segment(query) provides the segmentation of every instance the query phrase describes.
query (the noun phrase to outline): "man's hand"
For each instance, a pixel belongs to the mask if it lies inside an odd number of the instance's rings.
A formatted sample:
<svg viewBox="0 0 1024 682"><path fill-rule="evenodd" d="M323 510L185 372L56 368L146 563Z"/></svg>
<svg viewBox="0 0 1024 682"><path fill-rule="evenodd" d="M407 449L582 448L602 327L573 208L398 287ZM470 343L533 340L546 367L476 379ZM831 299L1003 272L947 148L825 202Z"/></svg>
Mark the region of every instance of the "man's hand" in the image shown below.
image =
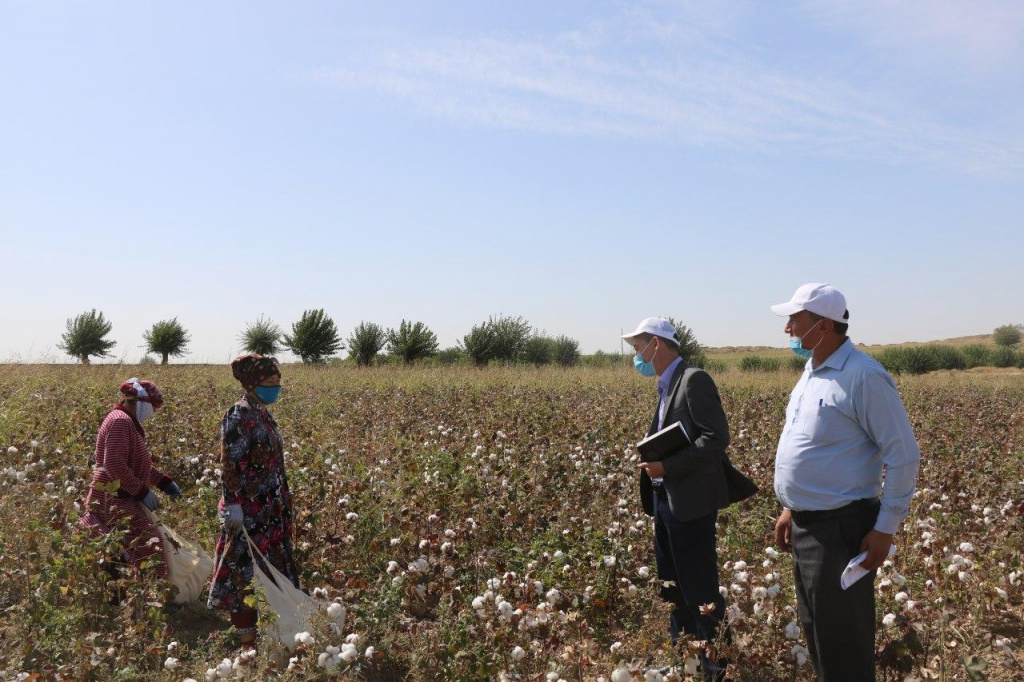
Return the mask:
<svg viewBox="0 0 1024 682"><path fill-rule="evenodd" d="M886 559L890 548L893 535L881 532L873 528L865 537L862 541L860 548L860 552L867 551L869 556L859 565L869 571L874 570L880 567Z"/></svg>
<svg viewBox="0 0 1024 682"><path fill-rule="evenodd" d="M164 494L171 497L182 497L182 492L179 486L175 482L171 481L167 485L163 490Z"/></svg>
<svg viewBox="0 0 1024 682"><path fill-rule="evenodd" d="M652 478L657 478L664 477L665 473L664 465L658 461L652 462L643 462L638 465L638 467L647 473Z"/></svg>
<svg viewBox="0 0 1024 682"><path fill-rule="evenodd" d="M791 511L784 508L775 525L775 537L776 543L784 552L791 552L792 548L791 541Z"/></svg>

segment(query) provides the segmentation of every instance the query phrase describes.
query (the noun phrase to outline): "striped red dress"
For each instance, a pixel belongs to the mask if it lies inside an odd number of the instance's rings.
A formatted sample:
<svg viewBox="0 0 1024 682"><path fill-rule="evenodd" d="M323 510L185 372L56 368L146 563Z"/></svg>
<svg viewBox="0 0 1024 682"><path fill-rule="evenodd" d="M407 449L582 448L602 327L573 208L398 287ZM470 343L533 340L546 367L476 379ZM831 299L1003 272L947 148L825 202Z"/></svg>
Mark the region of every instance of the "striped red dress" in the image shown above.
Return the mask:
<svg viewBox="0 0 1024 682"><path fill-rule="evenodd" d="M145 514L141 502L152 487L164 488L171 482L171 478L153 466L151 455L146 445L144 431L133 415L119 404L109 413L100 426L96 442L94 474L86 501L86 511L79 522L98 534L106 534L112 527L126 528L124 556L126 562L135 566L158 553L154 568L162 578L167 576L163 537ZM120 481L116 492L110 493L97 489L114 481Z"/></svg>

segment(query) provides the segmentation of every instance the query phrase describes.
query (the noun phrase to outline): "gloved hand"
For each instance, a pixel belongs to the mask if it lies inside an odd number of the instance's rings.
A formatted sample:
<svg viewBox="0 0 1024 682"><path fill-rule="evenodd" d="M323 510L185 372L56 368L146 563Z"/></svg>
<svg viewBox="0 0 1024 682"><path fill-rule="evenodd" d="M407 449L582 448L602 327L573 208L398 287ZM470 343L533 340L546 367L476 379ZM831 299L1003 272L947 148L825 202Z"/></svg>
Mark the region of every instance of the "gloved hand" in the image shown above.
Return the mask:
<svg viewBox="0 0 1024 682"><path fill-rule="evenodd" d="M179 486L175 482L171 481L163 490L164 494L173 497L182 497L182 492Z"/></svg>
<svg viewBox="0 0 1024 682"><path fill-rule="evenodd" d="M161 506L157 497L153 491L149 490L146 495L141 501L144 506L151 511L155 512Z"/></svg>
<svg viewBox="0 0 1024 682"><path fill-rule="evenodd" d="M225 506L219 513L223 528L233 534L239 533L243 528L244 520L244 516L241 505L235 504Z"/></svg>

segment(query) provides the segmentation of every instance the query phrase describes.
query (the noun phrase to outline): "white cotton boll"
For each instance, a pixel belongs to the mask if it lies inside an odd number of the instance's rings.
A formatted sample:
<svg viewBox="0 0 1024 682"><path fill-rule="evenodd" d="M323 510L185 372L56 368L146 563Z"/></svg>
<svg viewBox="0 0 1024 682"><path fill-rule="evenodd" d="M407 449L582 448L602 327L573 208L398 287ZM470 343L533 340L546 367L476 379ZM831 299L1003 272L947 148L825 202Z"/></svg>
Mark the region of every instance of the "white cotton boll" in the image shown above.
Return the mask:
<svg viewBox="0 0 1024 682"><path fill-rule="evenodd" d="M623 646L621 641L615 641L610 647L610 652L615 655Z"/></svg>
<svg viewBox="0 0 1024 682"><path fill-rule="evenodd" d="M744 571L747 567L747 563L741 560L734 563L732 567L734 571Z"/></svg>
<svg viewBox="0 0 1024 682"><path fill-rule="evenodd" d="M897 603L904 603L909 599L909 595L905 592L900 591L893 597Z"/></svg>
<svg viewBox="0 0 1024 682"><path fill-rule="evenodd" d="M546 597L549 604L554 605L561 599L561 593L557 589L553 588L547 592Z"/></svg>
<svg viewBox="0 0 1024 682"><path fill-rule="evenodd" d="M511 653L511 658L515 661L520 661L526 657L526 651L520 646L516 646Z"/></svg>
<svg viewBox="0 0 1024 682"><path fill-rule="evenodd" d="M664 682L664 676L658 670L648 669L644 674L644 682Z"/></svg>
<svg viewBox="0 0 1024 682"><path fill-rule="evenodd" d="M966 553L970 553L974 551L974 547L972 543L968 542L963 542L958 546L959 551Z"/></svg>
<svg viewBox="0 0 1024 682"><path fill-rule="evenodd" d="M797 639L800 634L800 629L798 625L795 621L792 621L786 625L785 630L785 634L786 638L791 639Z"/></svg>
<svg viewBox="0 0 1024 682"><path fill-rule="evenodd" d="M19 452L18 448L12 445L8 447L7 451L9 455L15 455L19 454Z"/></svg>
<svg viewBox="0 0 1024 682"><path fill-rule="evenodd" d="M535 595L539 596L544 594L544 584L540 581L534 581L533 584Z"/></svg>
<svg viewBox="0 0 1024 682"><path fill-rule="evenodd" d="M629 682L633 679L632 675L629 671L624 668L618 668L611 673L611 682Z"/></svg>
<svg viewBox="0 0 1024 682"><path fill-rule="evenodd" d="M728 595L728 588L725 587L720 585L719 588L719 592L722 597L727 597Z"/></svg>
<svg viewBox="0 0 1024 682"><path fill-rule="evenodd" d="M173 671L178 668L179 664L179 660L173 657L169 657L165 660L164 665L165 669L169 671Z"/></svg>
<svg viewBox="0 0 1024 682"><path fill-rule="evenodd" d="M647 566L643 566L638 569L638 575L641 579L645 579L649 578L650 574L650 570Z"/></svg>
<svg viewBox="0 0 1024 682"><path fill-rule="evenodd" d="M733 594L738 595L742 594L746 591L743 587L737 584L731 584L729 589Z"/></svg>
<svg viewBox="0 0 1024 682"><path fill-rule="evenodd" d="M172 652L176 650L180 644L176 641L171 641L167 646L167 650L168 652Z"/></svg>
<svg viewBox="0 0 1024 682"><path fill-rule="evenodd" d="M400 538L391 538L389 542L391 546L397 546L401 542Z"/></svg>
<svg viewBox="0 0 1024 682"><path fill-rule="evenodd" d="M1008 597L1008 593L1004 590L996 586L995 590L997 594L1001 599L1006 600Z"/></svg>
<svg viewBox="0 0 1024 682"><path fill-rule="evenodd" d="M370 646L365 649L364 656L367 659L372 659L375 653L375 648L372 646Z"/></svg>
<svg viewBox="0 0 1024 682"><path fill-rule="evenodd" d="M332 603L327 609L328 616L336 622L345 620L346 611L345 607L338 603Z"/></svg>
<svg viewBox="0 0 1024 682"><path fill-rule="evenodd" d="M564 553L560 550L558 550L554 552L553 557L556 561L560 561L565 557Z"/></svg>
<svg viewBox="0 0 1024 682"><path fill-rule="evenodd" d="M314 643L314 639L309 632L298 632L294 637L294 641L298 644L312 645Z"/></svg>
<svg viewBox="0 0 1024 682"><path fill-rule="evenodd" d="M324 588L320 588L318 587L313 589L313 597L320 599L326 599L328 596L327 590Z"/></svg>
<svg viewBox="0 0 1024 682"><path fill-rule="evenodd" d="M884 627L890 627L895 624L896 620L896 616L892 613L888 613L883 616L882 623Z"/></svg>
<svg viewBox="0 0 1024 682"><path fill-rule="evenodd" d="M399 564L395 561L391 560L389 563L386 570L387 573L390 574L394 573L400 569Z"/></svg>
<svg viewBox="0 0 1024 682"><path fill-rule="evenodd" d="M443 542L440 548L440 549L442 553L446 553L450 551L452 548L452 543L448 542Z"/></svg>
<svg viewBox="0 0 1024 682"><path fill-rule="evenodd" d="M616 562L616 557L612 555L608 555L603 557L603 562L606 567L610 568L615 566Z"/></svg>
<svg viewBox="0 0 1024 682"><path fill-rule="evenodd" d="M211 682L219 678L218 672L217 668L208 668L205 674L205 678L207 682Z"/></svg>
<svg viewBox="0 0 1024 682"><path fill-rule="evenodd" d="M806 664L808 660L808 648L796 644L791 651L796 660L798 665L802 666Z"/></svg>
<svg viewBox="0 0 1024 682"><path fill-rule="evenodd" d="M698 671L699 659L690 657L686 659L683 665L684 671L687 675L692 676L696 676Z"/></svg>
<svg viewBox="0 0 1024 682"><path fill-rule="evenodd" d="M749 577L748 572L744 571L739 571L735 573L735 579L740 583L746 583Z"/></svg>
<svg viewBox="0 0 1024 682"><path fill-rule="evenodd" d="M768 588L768 597L774 598L778 596L781 592L781 586L777 583Z"/></svg>
<svg viewBox="0 0 1024 682"><path fill-rule="evenodd" d="M765 547L764 553L769 557L773 559L779 558L780 554L777 550L772 547Z"/></svg>
<svg viewBox="0 0 1024 682"><path fill-rule="evenodd" d="M340 658L346 662L350 662L358 658L359 654L357 648L352 644L346 643L343 644L341 649Z"/></svg>
<svg viewBox="0 0 1024 682"><path fill-rule="evenodd" d="M756 600L763 600L767 597L768 593L767 589L761 586L756 586L752 591L752 597Z"/></svg>
<svg viewBox="0 0 1024 682"><path fill-rule="evenodd" d="M444 532L445 537L449 538L450 539L454 538L456 536L456 532L454 530L450 529L446 529Z"/></svg>
<svg viewBox="0 0 1024 682"><path fill-rule="evenodd" d="M483 610L486 606L486 599L482 596L478 596L473 599L472 603L472 607L476 610Z"/></svg>
<svg viewBox="0 0 1024 682"><path fill-rule="evenodd" d="M914 611L916 608L917 602L913 600L908 600L904 606L904 610L909 612L910 611Z"/></svg>
<svg viewBox="0 0 1024 682"><path fill-rule="evenodd" d="M356 512L350 512L346 514L346 519L349 521L354 521L358 520L359 516Z"/></svg>

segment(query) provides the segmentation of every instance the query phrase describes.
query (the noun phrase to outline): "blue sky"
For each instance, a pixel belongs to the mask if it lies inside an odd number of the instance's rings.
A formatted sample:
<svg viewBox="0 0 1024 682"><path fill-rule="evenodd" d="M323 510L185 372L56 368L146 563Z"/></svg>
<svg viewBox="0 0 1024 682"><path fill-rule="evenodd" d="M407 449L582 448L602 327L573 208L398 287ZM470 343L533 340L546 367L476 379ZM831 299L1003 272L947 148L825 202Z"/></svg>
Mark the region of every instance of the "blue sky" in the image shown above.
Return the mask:
<svg viewBox="0 0 1024 682"><path fill-rule="evenodd" d="M855 341L881 343L985 333L1006 322L1024 322L1024 118L1024 6L1015 1L885 0L805 0L791 3L643 2L200 3L0 1L0 320L0 359L71 361L55 348L67 318L95 307L113 321L117 358L140 358L143 331L154 322L176 316L193 333L189 361L224 362L237 353L239 331L263 314L287 328L307 308L325 308L345 335L363 319L394 327L402 319L423 320L447 347L490 314L522 315L543 331L577 337L585 351L619 349L618 332L655 313L682 319L709 345L786 345L781 322L767 310L805 281L830 281L848 295Z"/></svg>

